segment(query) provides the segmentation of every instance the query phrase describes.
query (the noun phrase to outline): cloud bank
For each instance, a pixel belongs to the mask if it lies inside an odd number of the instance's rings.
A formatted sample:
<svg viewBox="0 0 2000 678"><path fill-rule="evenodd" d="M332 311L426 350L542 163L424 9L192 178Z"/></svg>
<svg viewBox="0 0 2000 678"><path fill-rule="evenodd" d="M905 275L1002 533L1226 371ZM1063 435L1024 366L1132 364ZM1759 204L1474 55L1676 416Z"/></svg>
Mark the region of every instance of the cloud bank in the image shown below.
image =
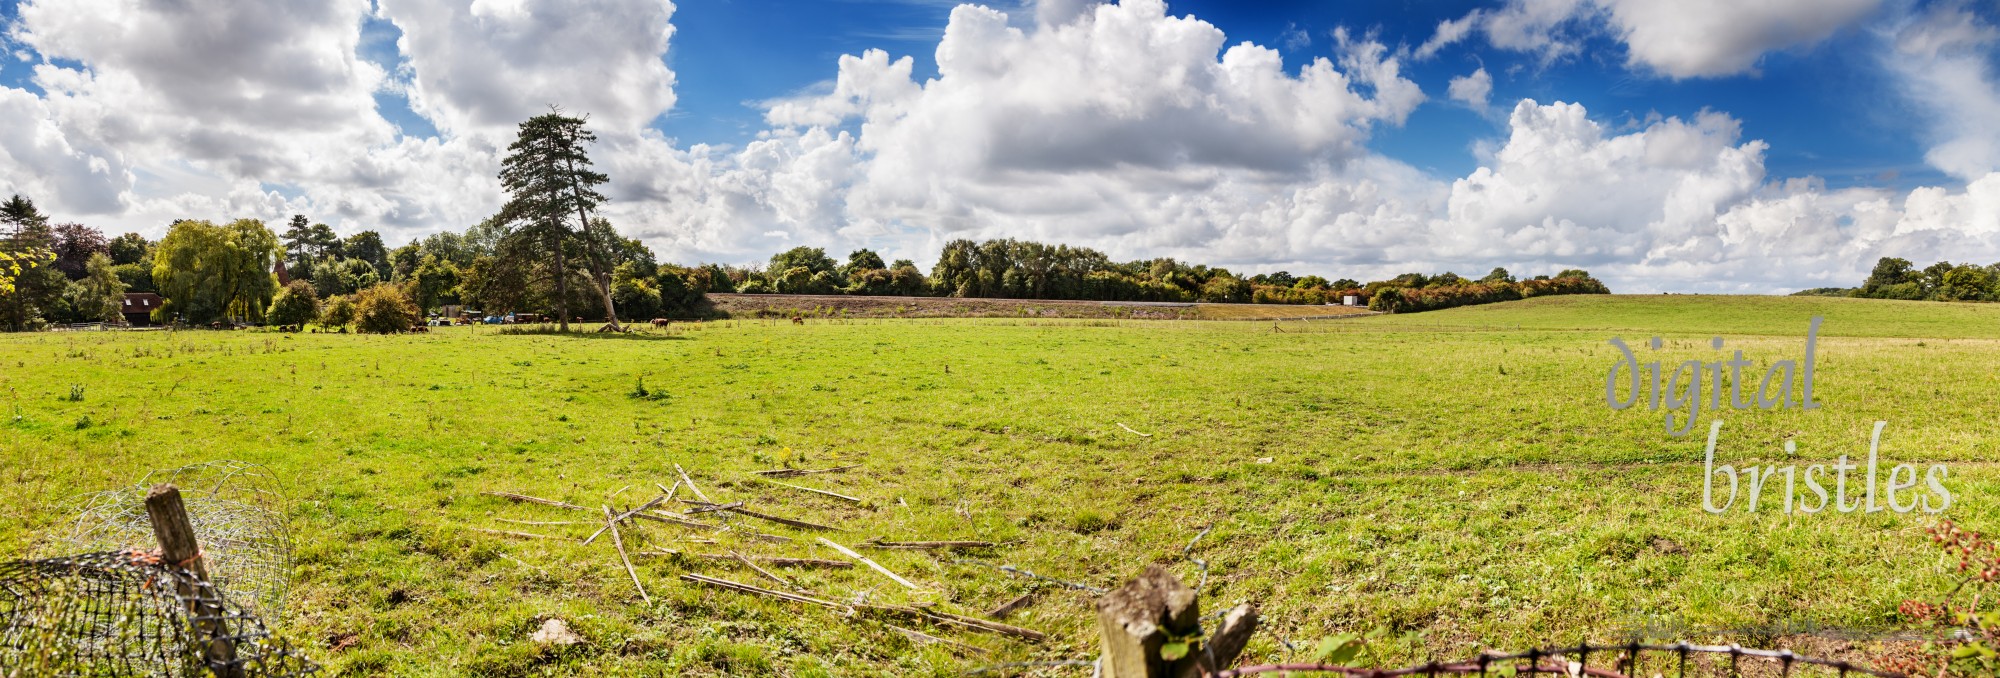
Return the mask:
<svg viewBox="0 0 2000 678"><path fill-rule="evenodd" d="M1555 59L1575 52L1579 34L1602 29L1626 44L1630 66L1678 79L1750 72L1766 52L1807 47L1881 10L1879 0L1768 3L1655 16L1652 2L1515 0L1447 22L1413 51L1336 30L1334 56L1287 65L1276 49L1239 41L1156 0L1042 3L1022 18L975 4L956 7L936 49L937 77L917 80L912 59L874 50L839 58L831 91L764 103L765 131L743 146L682 145L652 127L676 105L675 75L663 59L676 32L665 0L603 0L585 11L559 0L295 0L167 6L138 0L25 0L9 37L41 55L32 90L0 87L0 192L24 192L61 217L158 235L172 218L312 215L348 232L375 227L392 242L478 222L502 201L495 173L515 123L554 104L591 116L614 223L670 260L752 262L789 246L865 247L926 263L947 238L1019 237L1097 247L1119 258L1174 256L1248 272L1281 269L1367 279L1414 270L1480 274L1494 265L1531 273L1586 266L1620 291L1768 292L1856 282L1876 256L2000 262L2000 141L1988 123L2000 109L1986 53L2000 33L1945 6L1886 29L1884 66L1908 73L1908 96L1930 114L1931 162L1965 184L1899 193L1863 188L1829 190L1813 177L1767 177L1764 145L1726 111L1610 129L1579 105L1557 101L1492 101L1492 78L1483 67L1449 83L1448 99L1505 114L1505 130L1466 177L1435 176L1372 150L1369 141L1432 100L1404 69L1470 38ZM359 56L363 24L372 20L396 26L401 63L381 65ZM377 111L376 97L399 93L440 135L405 137Z"/></svg>

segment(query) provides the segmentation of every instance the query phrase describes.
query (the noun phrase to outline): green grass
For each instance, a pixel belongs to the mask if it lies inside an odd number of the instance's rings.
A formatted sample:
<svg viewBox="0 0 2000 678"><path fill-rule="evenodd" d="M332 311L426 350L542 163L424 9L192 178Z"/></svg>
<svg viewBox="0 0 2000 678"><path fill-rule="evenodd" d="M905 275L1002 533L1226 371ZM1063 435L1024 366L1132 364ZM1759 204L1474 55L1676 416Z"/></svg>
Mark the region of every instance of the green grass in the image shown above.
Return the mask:
<svg viewBox="0 0 2000 678"><path fill-rule="evenodd" d="M1042 594L1009 621L1051 634L1039 645L899 620L897 624L993 649L988 658L915 645L876 622L679 582L686 571L776 587L727 564L649 557L635 563L655 602L643 605L608 543L578 544L594 525L520 526L498 520L589 521L591 516L479 495L504 490L594 506L643 503L683 465L713 498L847 529L834 539L985 539L1003 544L959 557L1111 588L1156 561L1194 582L1198 570L1180 552L1204 524L1216 527L1192 552L1210 564L1206 609L1257 600L1271 629L1250 646L1254 658L1303 660L1316 638L1377 627L1419 632L1384 647L1393 659L1466 656L1479 647L1610 639L1640 616L1674 617L1701 629L1781 623L1870 628L1892 626L1898 602L1939 592L1946 575L1922 538L1928 514L1706 514L1700 509L1702 437L1667 438L1657 413L1609 410L1602 396L1611 338L1668 337L1667 360L1714 357L1705 340L1717 332L1759 364L1798 356L1809 315L1827 316L1815 388L1825 409L1728 412L1718 456L1737 464L1782 457L1783 440L1798 441L1800 466L1865 452L1871 422L1886 419L1885 461L1949 464L1954 518L1975 528L1995 527L2000 376L1996 306L1765 297L1564 297L1430 313L1299 324L1162 321L919 320L709 323L669 337L505 336L484 327L398 337L201 332L33 334L0 337L0 550L17 553L62 517L46 510L67 496L133 482L147 469L227 458L266 464L288 479L298 564L291 614L278 626L341 675L949 675L992 662L1092 658L1091 597L924 552L871 551L882 564L929 589L912 594L867 569L782 571L825 599L930 603L974 615L1038 586ZM772 527L795 543L681 544L688 530L647 522L623 531L628 547L837 558L803 531ZM866 498L864 506L754 482L752 469L848 465L861 469L789 481ZM539 650L526 639L548 616L562 617L588 642L562 651ZM571 541L513 540L470 528L560 533Z"/></svg>

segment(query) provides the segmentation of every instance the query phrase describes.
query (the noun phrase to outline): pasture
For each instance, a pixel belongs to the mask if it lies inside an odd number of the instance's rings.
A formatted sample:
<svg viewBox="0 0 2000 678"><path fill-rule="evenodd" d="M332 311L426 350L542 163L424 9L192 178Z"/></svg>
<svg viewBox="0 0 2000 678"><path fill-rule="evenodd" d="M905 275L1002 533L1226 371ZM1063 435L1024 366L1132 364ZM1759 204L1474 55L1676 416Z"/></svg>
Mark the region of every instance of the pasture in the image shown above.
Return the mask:
<svg viewBox="0 0 2000 678"><path fill-rule="evenodd" d="M999 662L1090 660L1096 645L1090 594L960 561L1012 566L1069 582L1112 588L1157 561L1194 583L1193 556L1208 563L1204 610L1256 600L1268 621L1246 657L1306 660L1320 637L1384 628L1383 661L1465 657L1480 648L1608 639L1651 618L1701 629L1790 627L1893 629L1900 601L1939 593L1948 573L1923 538L1934 514L1702 512L1703 435L1669 439L1656 412L1610 410L1603 396L1612 338L1665 337L1664 360L1718 359L1707 340L1717 334L1759 366L1800 356L1810 315L1824 315L1815 392L1824 409L1703 413L1726 421L1716 457L1734 464L1832 463L1839 454L1865 456L1872 422L1884 420L1883 462L1949 466L1950 518L1980 530L2000 523L2000 306L1816 298L1572 296L1418 314L1307 322L977 319L718 321L633 336L508 335L483 327L395 337L251 332L48 333L0 336L0 553L20 553L61 516L48 509L70 495L131 483L147 470L225 458L265 464L287 479L297 564L291 612L275 625L339 675L948 675ZM896 624L990 649L989 656L912 640L872 620L680 582L683 571L755 583L758 575L726 563L662 556L634 560L654 602L644 605L608 543L579 544L596 527L590 515L480 495L508 491L589 506L637 506L677 479L677 463L714 499L842 528L835 541L981 539L998 546L960 552L870 551L872 558L925 588L909 592L866 568L782 571L793 582L830 600L927 603L974 616L1033 589L1040 593L1008 622L1050 634L1039 644L904 621ZM627 547L840 559L805 531L769 525L785 545L646 522L624 529ZM859 466L791 481L865 499L862 505L755 481L750 470ZM552 650L527 639L549 617L563 618L586 642ZM1808 642L1774 631L1724 637L1746 645ZM511 539L474 528L543 532L566 540ZM1035 675L1088 676L1088 668L1046 667ZM579 523L530 527L502 520Z"/></svg>

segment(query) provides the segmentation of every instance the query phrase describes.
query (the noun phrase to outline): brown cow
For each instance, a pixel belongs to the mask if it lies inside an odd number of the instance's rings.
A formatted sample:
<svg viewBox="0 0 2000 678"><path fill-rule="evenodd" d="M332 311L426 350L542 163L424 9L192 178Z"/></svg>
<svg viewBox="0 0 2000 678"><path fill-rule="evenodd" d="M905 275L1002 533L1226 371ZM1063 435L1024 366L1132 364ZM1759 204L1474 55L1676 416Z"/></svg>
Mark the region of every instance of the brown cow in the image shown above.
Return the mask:
<svg viewBox="0 0 2000 678"><path fill-rule="evenodd" d="M791 322L796 325L804 325L805 323L803 316L795 316L791 318Z"/></svg>
<svg viewBox="0 0 2000 678"><path fill-rule="evenodd" d="M664 318L656 318L651 320L652 327L661 328L669 326L671 320Z"/></svg>

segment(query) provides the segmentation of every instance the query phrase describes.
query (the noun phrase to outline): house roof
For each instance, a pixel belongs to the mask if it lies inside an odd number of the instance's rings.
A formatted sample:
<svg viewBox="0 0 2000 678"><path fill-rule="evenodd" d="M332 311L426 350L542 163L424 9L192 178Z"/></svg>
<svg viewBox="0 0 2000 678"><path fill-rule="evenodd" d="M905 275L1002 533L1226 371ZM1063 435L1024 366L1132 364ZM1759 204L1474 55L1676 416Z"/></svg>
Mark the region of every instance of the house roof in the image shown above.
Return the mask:
<svg viewBox="0 0 2000 678"><path fill-rule="evenodd" d="M155 293L143 292L141 293L126 293L121 307L121 313L148 313L161 307L164 301L162 297Z"/></svg>

